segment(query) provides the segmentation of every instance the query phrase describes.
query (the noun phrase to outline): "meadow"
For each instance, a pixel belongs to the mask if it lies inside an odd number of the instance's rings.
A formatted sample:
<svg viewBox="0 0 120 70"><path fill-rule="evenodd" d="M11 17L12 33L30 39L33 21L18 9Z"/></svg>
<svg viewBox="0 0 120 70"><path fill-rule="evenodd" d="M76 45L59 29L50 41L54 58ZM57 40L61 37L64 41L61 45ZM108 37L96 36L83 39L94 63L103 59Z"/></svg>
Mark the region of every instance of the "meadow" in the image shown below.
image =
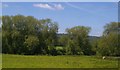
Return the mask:
<svg viewBox="0 0 120 70"><path fill-rule="evenodd" d="M44 56L37 55L39 56L35 55L37 56L33 55L15 55L7 54L3 54L2 57L2 68L117 68L118 66L118 60L114 59L105 59L103 60L102 58L93 56L67 56L69 55L65 56L66 55L60 56L48 56L42 55Z"/></svg>
<svg viewBox="0 0 120 70"><path fill-rule="evenodd" d="M2 67L2 54L0 52L0 70Z"/></svg>

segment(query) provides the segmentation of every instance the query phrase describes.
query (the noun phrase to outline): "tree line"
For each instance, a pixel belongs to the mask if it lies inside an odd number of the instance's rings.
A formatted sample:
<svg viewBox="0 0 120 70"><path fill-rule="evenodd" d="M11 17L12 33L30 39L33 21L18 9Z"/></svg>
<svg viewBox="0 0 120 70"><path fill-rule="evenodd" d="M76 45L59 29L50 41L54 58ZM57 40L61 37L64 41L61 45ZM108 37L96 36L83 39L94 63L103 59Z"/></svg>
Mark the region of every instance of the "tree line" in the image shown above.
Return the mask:
<svg viewBox="0 0 120 70"><path fill-rule="evenodd" d="M15 16L2 16L2 53L8 54L12 54L31 55L99 55L116 56L120 56L120 52L117 50L120 50L119 37L120 33L119 32L120 30L119 25L120 23L118 22L112 22L106 25L103 34L100 38L95 40L91 42L89 40L88 35L91 30L91 28L90 27L80 26L76 26L71 28L67 28L66 30L66 34L59 37L58 35L58 31L59 27L57 22L55 22L48 18L49 19L37 19L32 16L29 16L17 15Z"/></svg>

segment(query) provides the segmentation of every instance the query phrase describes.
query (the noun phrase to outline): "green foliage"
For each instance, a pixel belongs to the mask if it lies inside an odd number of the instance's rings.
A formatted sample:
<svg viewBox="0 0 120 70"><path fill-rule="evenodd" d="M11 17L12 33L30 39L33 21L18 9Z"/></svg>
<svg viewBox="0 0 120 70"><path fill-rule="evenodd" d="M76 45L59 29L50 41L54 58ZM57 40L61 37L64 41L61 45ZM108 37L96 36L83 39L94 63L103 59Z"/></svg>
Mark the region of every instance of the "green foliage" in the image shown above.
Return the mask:
<svg viewBox="0 0 120 70"><path fill-rule="evenodd" d="M39 20L31 16L15 15L17 16L2 16L2 23L3 21L2 27L3 37L2 35L3 41L2 39L3 43L3 47L2 52L5 53L22 54L30 54L32 50L33 55L34 54L40 54L47 53L48 48L47 47L52 45L53 46L55 45L57 38L56 38L57 36L56 35L58 30L58 26L56 22L51 22L53 21L49 19L45 19Z"/></svg>
<svg viewBox="0 0 120 70"><path fill-rule="evenodd" d="M118 43L119 45L118 38L119 40L118 35L119 34L112 33L108 34L110 35L104 36L100 39L98 47L99 51L102 55L109 55L113 56L117 55L118 56L120 54L118 50L119 50L119 46Z"/></svg>
<svg viewBox="0 0 120 70"><path fill-rule="evenodd" d="M27 47L29 52L30 50L30 54L33 54L33 51L36 46L38 46L39 43L39 39L35 36L29 35L31 36L26 37L24 44L26 45L26 49Z"/></svg>
<svg viewBox="0 0 120 70"><path fill-rule="evenodd" d="M78 26L68 29L66 29L67 32L69 37L68 46L69 50L68 50L70 54L74 54L72 55L84 53L85 55L89 55L91 50L91 49L88 38L88 34L90 31L90 27Z"/></svg>
<svg viewBox="0 0 120 70"><path fill-rule="evenodd" d="M96 39L91 42L92 49L91 47L92 53L93 55L97 54L98 50L97 52L98 48L98 45L99 39Z"/></svg>
<svg viewBox="0 0 120 70"><path fill-rule="evenodd" d="M114 32L118 33L120 29L119 30L120 24L120 22L112 22L110 23L105 25L104 28L105 29L103 33L103 35L107 35L112 32L116 33Z"/></svg>
<svg viewBox="0 0 120 70"><path fill-rule="evenodd" d="M58 41L59 41L59 45L66 46L67 46L68 40L68 36L66 34L65 36L61 36Z"/></svg>
<svg viewBox="0 0 120 70"><path fill-rule="evenodd" d="M104 30L103 35L100 39L101 40L97 40L90 42L88 36L88 35L91 29L90 27L81 26L77 26L70 28L66 29L66 34L63 36L58 37L58 24L50 19L43 19L39 20L31 16L15 15L17 16L2 16L2 29L0 27L0 31L2 30L2 53L18 54L22 54L45 55L66 55L64 54L71 55L95 55L96 53L101 55L120 56L120 52L117 50L120 50L120 43L119 45L120 39L119 40L120 32L120 26L119 28L120 23L118 22L111 22L111 23L106 25ZM61 47L58 47L59 46Z"/></svg>
<svg viewBox="0 0 120 70"><path fill-rule="evenodd" d="M39 44L39 39L35 36L28 36L25 40L25 44L27 44L27 47L36 46Z"/></svg>
<svg viewBox="0 0 120 70"><path fill-rule="evenodd" d="M120 51L119 53L120 46L119 42L120 42L119 36L120 36L119 30L119 26L117 25L120 23L114 22L111 23L106 25L105 28L105 32L104 30L105 35L104 33L102 37L99 41L98 46L98 53L102 55L116 56L120 56Z"/></svg>
<svg viewBox="0 0 120 70"><path fill-rule="evenodd" d="M65 53L66 51L64 47L60 46L56 46L56 48L55 48L57 52L57 55L65 55Z"/></svg>
<svg viewBox="0 0 120 70"><path fill-rule="evenodd" d="M54 46L48 46L49 55L51 55L56 56L57 54L57 52Z"/></svg>

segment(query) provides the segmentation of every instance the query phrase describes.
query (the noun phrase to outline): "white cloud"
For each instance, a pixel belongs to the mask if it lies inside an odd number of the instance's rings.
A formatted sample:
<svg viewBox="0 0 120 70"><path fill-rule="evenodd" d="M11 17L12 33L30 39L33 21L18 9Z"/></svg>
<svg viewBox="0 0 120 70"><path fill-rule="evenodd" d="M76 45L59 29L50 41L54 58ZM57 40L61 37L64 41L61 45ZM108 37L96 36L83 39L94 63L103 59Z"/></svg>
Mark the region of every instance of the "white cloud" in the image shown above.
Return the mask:
<svg viewBox="0 0 120 70"><path fill-rule="evenodd" d="M60 4L51 5L47 4L33 4L34 7L45 8L45 9L54 10L63 10L65 8Z"/></svg>
<svg viewBox="0 0 120 70"><path fill-rule="evenodd" d="M33 4L34 7L44 8L52 10L53 9L50 5L46 4Z"/></svg>
<svg viewBox="0 0 120 70"><path fill-rule="evenodd" d="M58 10L63 10L65 8L60 4L56 4L55 3L54 8Z"/></svg>

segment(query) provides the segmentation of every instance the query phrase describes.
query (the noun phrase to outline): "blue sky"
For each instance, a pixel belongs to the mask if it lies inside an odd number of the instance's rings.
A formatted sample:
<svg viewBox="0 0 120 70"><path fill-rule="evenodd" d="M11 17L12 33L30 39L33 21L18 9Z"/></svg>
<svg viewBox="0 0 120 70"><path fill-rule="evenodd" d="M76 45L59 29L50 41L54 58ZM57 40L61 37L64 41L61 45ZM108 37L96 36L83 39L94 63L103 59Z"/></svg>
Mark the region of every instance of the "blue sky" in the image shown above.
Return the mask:
<svg viewBox="0 0 120 70"><path fill-rule="evenodd" d="M64 33L66 28L69 28L80 25L83 26L88 26L92 28L92 29L89 35L96 36L101 36L104 29L103 27L108 23L118 21L118 6L117 2L9 2L10 3L6 2L2 3L2 15L15 15L19 14L27 16L33 16L38 19L46 18L50 18L54 21L58 22L59 26L59 33Z"/></svg>

